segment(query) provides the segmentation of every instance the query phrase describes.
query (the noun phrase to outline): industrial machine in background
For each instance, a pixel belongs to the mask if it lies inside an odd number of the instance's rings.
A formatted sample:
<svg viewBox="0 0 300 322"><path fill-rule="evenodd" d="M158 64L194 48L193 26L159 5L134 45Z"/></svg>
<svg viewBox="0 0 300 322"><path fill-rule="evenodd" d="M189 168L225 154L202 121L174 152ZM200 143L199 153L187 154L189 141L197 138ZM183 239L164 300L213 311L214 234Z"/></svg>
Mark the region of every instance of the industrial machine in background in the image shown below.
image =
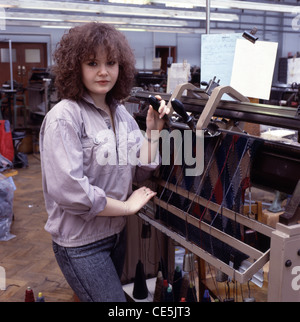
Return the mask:
<svg viewBox="0 0 300 322"><path fill-rule="evenodd" d="M170 163L161 166L159 171L147 184L157 191L157 196L138 214L142 219L226 275L232 280L242 283L253 281L264 265L269 263L268 286L268 301L300 301L298 278L300 274L300 148L299 140L300 116L297 108L291 107L250 103L248 99L229 86L219 86L214 79L202 90L190 84L184 84L177 87L173 94L161 94L162 98L167 101L171 111L167 131L171 137L174 130L182 134L182 150L170 143ZM285 203L275 221L271 223L272 212L264 213L257 211L262 202L251 201L251 191L255 188L270 191L279 196L284 196ZM186 169L195 170L196 165L177 163L178 153L184 158L185 146L192 145L195 159L197 136L203 135L204 147L204 156L203 171L192 176L186 174ZM155 93L136 90L128 101L139 106L134 115L142 130L145 130L145 119L149 96ZM247 122L272 129L283 129L289 132L289 136L274 140L272 136L254 135L245 130ZM184 131L192 131L191 141L185 141ZM225 93L234 99L230 101L221 100ZM163 150L165 137L161 137L160 146Z"/></svg>

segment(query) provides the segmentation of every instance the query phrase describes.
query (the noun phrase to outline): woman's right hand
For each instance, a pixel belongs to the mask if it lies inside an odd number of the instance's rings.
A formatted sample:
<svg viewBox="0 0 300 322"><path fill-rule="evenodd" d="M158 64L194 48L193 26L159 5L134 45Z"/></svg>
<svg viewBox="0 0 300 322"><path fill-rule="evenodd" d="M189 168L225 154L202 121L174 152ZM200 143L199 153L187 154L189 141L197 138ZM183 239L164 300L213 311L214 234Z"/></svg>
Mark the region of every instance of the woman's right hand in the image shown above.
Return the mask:
<svg viewBox="0 0 300 322"><path fill-rule="evenodd" d="M157 193L153 191L149 188L144 186L134 191L131 195L127 200L126 202L128 211L128 215L132 215L138 212L142 207L146 205L148 201L154 197Z"/></svg>

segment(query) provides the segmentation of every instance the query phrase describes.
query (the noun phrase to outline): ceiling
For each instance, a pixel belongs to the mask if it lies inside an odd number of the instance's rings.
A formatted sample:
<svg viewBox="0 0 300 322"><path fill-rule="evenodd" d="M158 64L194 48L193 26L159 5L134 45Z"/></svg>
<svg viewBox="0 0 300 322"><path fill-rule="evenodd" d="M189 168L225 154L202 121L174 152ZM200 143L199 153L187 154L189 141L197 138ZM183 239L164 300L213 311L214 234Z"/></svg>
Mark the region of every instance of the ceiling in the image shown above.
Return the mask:
<svg viewBox="0 0 300 322"><path fill-rule="evenodd" d="M300 0L291 0L285 1L281 0L257 1L227 0L119 0L89 1L63 0L59 1L51 0L0 0L0 29L4 30L10 26L48 28L58 28L67 29L73 26L91 21L96 21L114 24L118 29L125 30L188 33L203 33L203 28L208 32L223 29L236 31L250 29L254 26L265 31L288 32L300 32L292 25L293 21L298 27L298 20L294 21L298 16L300 22Z"/></svg>

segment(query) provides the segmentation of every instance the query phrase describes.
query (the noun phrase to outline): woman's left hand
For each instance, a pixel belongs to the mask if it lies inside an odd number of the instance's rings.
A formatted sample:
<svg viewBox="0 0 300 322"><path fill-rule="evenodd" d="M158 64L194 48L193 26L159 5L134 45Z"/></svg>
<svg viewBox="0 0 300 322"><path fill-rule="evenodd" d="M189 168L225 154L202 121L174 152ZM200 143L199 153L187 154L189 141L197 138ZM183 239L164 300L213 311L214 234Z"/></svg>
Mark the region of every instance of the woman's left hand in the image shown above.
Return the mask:
<svg viewBox="0 0 300 322"><path fill-rule="evenodd" d="M147 134L150 135L152 130L156 130L160 131L164 128L165 121L162 116L169 114L170 110L167 106L165 101L161 99L162 98L158 95L154 96L160 101L160 106L157 113L150 104L149 106L148 112L146 120L147 130Z"/></svg>

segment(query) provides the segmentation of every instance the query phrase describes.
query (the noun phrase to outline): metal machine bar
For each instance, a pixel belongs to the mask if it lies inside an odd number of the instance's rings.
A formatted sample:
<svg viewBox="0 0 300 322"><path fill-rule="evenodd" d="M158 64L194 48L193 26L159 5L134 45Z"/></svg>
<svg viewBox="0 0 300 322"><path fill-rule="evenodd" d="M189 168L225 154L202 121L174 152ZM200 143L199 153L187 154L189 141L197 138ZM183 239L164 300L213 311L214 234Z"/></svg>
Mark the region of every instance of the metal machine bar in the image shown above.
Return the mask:
<svg viewBox="0 0 300 322"><path fill-rule="evenodd" d="M266 264L269 260L270 251L269 250L265 253L250 266L246 271L242 273L238 271L233 268L207 252L196 245L188 241L182 236L171 230L164 225L155 220L140 212L139 211L138 215L140 218L147 222L160 231L177 242L188 250L207 262L227 275L232 278L236 281L242 284L249 281L254 274Z"/></svg>
<svg viewBox="0 0 300 322"><path fill-rule="evenodd" d="M220 240L234 248L239 250L243 253L254 259L256 259L262 256L262 252L261 252L254 248L227 234L208 224L191 215L188 214L182 210L164 201L163 201L156 197L154 197L153 202L168 211L203 231Z"/></svg>
<svg viewBox="0 0 300 322"><path fill-rule="evenodd" d="M211 0L206 0L206 34L210 34L210 16L211 4Z"/></svg>
<svg viewBox="0 0 300 322"><path fill-rule="evenodd" d="M300 126L300 117L297 113L297 109L295 108L271 105L248 103L250 102L241 102L221 100L218 104L213 116L233 119L239 121L244 121L278 127L288 128L295 130L299 130ZM199 97L194 97L182 96L181 100L187 112L191 112L197 114L201 114L208 100L200 97L202 94L198 88L198 91L191 91L192 95L196 96L199 93ZM152 95L157 93L142 91L137 91L131 95L138 99L146 100L150 94ZM164 100L169 101L172 95L168 94L160 93L160 95Z"/></svg>
<svg viewBox="0 0 300 322"><path fill-rule="evenodd" d="M201 114L197 123L197 130L201 130L207 128L208 125L223 95L226 94L230 95L233 98L241 102L249 102L249 99L244 96L231 87L229 86L218 86L213 90L211 95L208 100Z"/></svg>
<svg viewBox="0 0 300 322"><path fill-rule="evenodd" d="M271 237L272 233L275 230L271 227L235 212L225 207L222 207L221 212L222 215L254 230L261 233L266 236ZM157 178L156 183L166 188L167 189L179 194L184 197L201 205L213 211L218 212L220 207L221 206L217 204L202 197L184 189L173 184Z"/></svg>
<svg viewBox="0 0 300 322"><path fill-rule="evenodd" d="M12 52L12 42L11 40L7 40L9 41L9 52L10 68L10 88L13 92L14 89L13 80L13 67Z"/></svg>

